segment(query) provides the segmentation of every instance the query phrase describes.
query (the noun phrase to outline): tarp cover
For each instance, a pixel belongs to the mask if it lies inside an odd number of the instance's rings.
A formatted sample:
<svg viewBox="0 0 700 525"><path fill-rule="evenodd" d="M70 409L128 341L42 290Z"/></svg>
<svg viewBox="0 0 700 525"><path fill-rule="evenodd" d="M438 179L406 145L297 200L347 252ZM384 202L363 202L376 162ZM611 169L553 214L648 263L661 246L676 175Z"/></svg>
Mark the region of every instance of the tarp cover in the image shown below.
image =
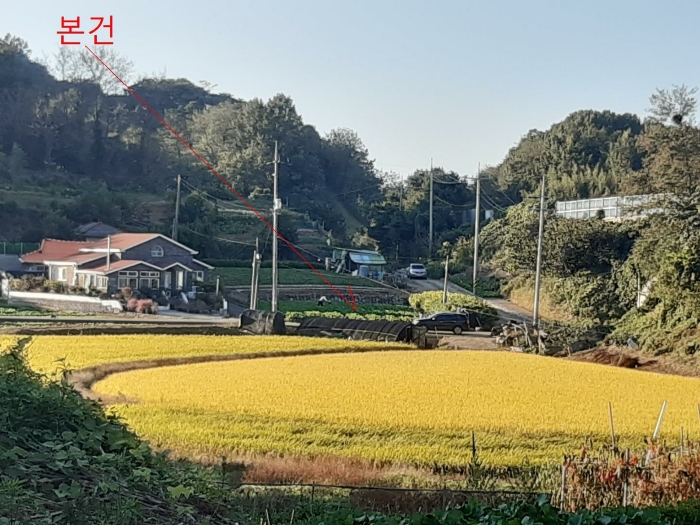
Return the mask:
<svg viewBox="0 0 700 525"><path fill-rule="evenodd" d="M284 335L286 331L284 315L279 312L274 313L260 310L246 310L241 313L240 322L240 328L255 334L262 335Z"/></svg>
<svg viewBox="0 0 700 525"><path fill-rule="evenodd" d="M371 340L411 342L426 331L423 327L415 327L411 323L398 321L367 321L339 318L307 317L302 320L297 330L297 335L310 336L330 335L341 333L346 337L358 340Z"/></svg>

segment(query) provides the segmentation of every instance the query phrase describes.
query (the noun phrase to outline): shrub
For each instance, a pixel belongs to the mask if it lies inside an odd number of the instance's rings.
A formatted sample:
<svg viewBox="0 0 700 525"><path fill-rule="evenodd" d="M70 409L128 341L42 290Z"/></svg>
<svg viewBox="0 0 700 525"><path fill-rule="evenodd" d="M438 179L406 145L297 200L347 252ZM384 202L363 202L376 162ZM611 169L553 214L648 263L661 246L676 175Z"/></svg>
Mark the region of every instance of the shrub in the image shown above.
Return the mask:
<svg viewBox="0 0 700 525"><path fill-rule="evenodd" d="M53 293L63 293L65 288L64 284L62 282L51 280L47 280L44 284L47 291Z"/></svg>
<svg viewBox="0 0 700 525"><path fill-rule="evenodd" d="M230 497L214 472L169 462L164 455L157 454L113 416L107 416L98 404L84 399L70 387L50 381L30 371L18 346L6 353L0 352L0 473L0 524L62 524L83 525L99 523L117 525L156 523L166 525L185 523L234 523L221 515L231 508Z"/></svg>

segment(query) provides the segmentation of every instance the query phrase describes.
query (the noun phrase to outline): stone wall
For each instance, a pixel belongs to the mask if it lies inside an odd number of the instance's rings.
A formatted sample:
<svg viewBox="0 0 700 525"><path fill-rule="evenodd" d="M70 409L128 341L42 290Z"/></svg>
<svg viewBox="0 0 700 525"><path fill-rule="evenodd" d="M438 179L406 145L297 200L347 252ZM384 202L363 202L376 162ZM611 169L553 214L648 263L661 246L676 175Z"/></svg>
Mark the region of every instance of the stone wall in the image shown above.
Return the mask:
<svg viewBox="0 0 700 525"><path fill-rule="evenodd" d="M59 312L63 311L85 313L108 313L121 312L123 308L120 302L115 300L102 300L96 297L91 297L76 295L45 293L12 291L11 290L8 302L10 305L25 306L31 306Z"/></svg>

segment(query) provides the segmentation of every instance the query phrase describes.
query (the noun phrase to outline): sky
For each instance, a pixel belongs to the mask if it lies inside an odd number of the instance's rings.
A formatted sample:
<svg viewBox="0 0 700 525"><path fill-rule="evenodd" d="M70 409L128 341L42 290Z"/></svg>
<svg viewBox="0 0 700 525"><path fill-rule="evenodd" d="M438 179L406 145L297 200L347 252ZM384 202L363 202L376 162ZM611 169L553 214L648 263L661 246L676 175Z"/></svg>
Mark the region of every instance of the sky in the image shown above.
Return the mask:
<svg viewBox="0 0 700 525"><path fill-rule="evenodd" d="M644 114L651 92L677 84L700 86L697 52L700 47L700 1L640 0L391 0L293 0L210 0L204 3L181 0L122 0L110 3L78 0L33 0L15 3L1 13L0 34L10 33L28 41L34 58L49 57L59 49L61 18L81 18L83 44L92 44L90 17L113 15L114 49L134 62L138 74L163 73L168 77L211 82L213 90L244 99L268 99L280 92L291 97L305 122L324 134L335 128L350 128L359 134L379 169L406 175L433 164L471 177L480 165L497 165L530 129L546 129L576 110L591 109Z"/></svg>

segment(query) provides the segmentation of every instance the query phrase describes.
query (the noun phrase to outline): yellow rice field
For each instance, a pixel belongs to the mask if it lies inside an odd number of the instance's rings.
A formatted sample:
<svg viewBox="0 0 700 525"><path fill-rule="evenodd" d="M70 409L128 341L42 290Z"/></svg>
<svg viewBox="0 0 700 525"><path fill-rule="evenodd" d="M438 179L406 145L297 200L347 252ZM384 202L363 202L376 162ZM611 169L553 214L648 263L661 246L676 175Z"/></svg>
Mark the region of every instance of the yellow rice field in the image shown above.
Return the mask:
<svg viewBox="0 0 700 525"><path fill-rule="evenodd" d="M359 349L374 348L378 350L395 348L410 348L404 345L391 344L363 341L334 340L326 338L313 338L270 336L215 336L193 335L85 335L83 336L40 336L34 337L28 347L27 353L30 366L35 370L42 373L52 373L59 369L78 369L105 363L124 362L140 360L211 355L223 355L269 353L286 353L307 350ZM0 350L4 339L7 346L18 338L10 336L0 336Z"/></svg>
<svg viewBox="0 0 700 525"><path fill-rule="evenodd" d="M115 407L138 432L153 443L185 455L215 459L235 453L269 453L344 456L433 467L457 467L470 462L470 432L475 431L482 460L492 465L540 464L559 461L563 455L578 450L587 435L600 442L609 440L608 400L613 402L616 429L622 446L639 445L645 435L652 434L662 401L669 401L661 437L677 440L681 425L692 438L700 435L697 407L700 400L700 380L534 356L501 352L390 351L377 353L280 357L234 362L199 364L129 372L112 376L96 385L97 392L114 395L122 394L139 402Z"/></svg>

